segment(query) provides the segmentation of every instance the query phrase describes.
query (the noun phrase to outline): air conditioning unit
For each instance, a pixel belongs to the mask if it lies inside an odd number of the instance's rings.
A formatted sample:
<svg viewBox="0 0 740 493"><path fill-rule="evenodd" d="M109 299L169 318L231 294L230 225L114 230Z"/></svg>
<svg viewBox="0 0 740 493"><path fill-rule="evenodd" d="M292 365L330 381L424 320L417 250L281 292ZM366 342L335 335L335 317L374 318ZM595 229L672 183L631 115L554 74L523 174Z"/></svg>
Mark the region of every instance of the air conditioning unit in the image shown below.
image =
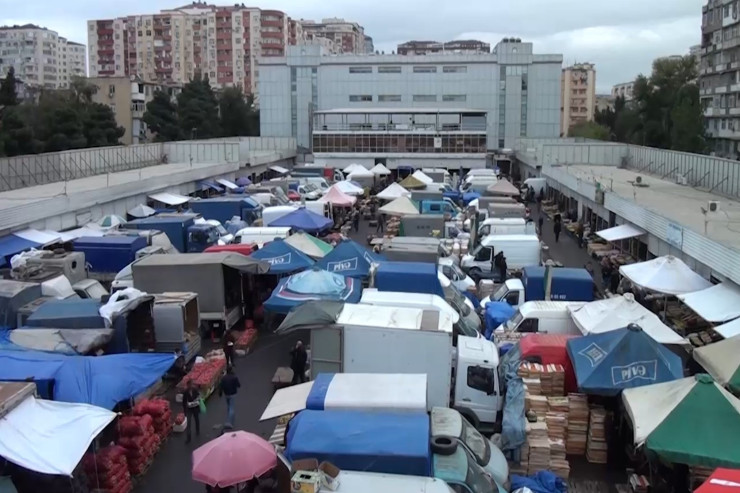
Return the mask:
<svg viewBox="0 0 740 493"><path fill-rule="evenodd" d="M718 201L708 201L708 206L707 208L708 212L718 212L720 209L720 202Z"/></svg>

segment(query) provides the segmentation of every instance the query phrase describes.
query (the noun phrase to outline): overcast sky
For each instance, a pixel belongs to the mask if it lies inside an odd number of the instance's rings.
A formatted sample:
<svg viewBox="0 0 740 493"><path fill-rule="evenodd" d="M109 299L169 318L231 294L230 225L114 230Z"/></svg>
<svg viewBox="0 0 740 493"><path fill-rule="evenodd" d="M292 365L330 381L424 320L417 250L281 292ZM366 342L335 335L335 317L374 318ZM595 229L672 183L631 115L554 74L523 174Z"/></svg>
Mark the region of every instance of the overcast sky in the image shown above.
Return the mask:
<svg viewBox="0 0 740 493"><path fill-rule="evenodd" d="M365 32L374 38L376 49L390 53L398 43L413 39L422 40L480 39L494 44L503 37L511 36L534 42L535 53L563 53L565 65L577 62L592 62L596 64L598 92L607 93L614 83L632 80L638 73L649 73L653 58L674 54L687 54L689 46L700 43L701 7L707 0L461 0L324 0L317 2L302 0L255 0L251 5L282 10L292 17L318 20L325 17L341 17L358 22L365 27ZM86 20L149 13L182 5L178 0L128 0L121 2L103 2L99 0L33 0L25 2L11 2L1 10L0 24L33 23L53 29L75 41L86 43ZM233 3L219 1L215 3L227 5Z"/></svg>

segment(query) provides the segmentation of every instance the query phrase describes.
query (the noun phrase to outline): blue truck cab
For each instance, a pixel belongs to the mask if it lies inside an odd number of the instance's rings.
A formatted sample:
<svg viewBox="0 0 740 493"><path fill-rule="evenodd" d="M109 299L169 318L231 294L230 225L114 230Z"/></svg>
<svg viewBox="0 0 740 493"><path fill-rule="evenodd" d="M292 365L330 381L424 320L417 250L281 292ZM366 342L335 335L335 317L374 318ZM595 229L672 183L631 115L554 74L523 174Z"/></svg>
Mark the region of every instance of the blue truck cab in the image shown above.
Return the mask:
<svg viewBox="0 0 740 493"><path fill-rule="evenodd" d="M328 461L345 470L441 478L457 492L472 493L495 493L503 491L475 460L465 447L448 437L431 437L429 415L419 412L381 412L330 410L314 411L305 409L290 421L286 438L286 457L292 461L300 459L314 458L320 461Z"/></svg>
<svg viewBox="0 0 740 493"><path fill-rule="evenodd" d="M246 197L235 197L226 196L192 201L191 204L191 210L195 213L200 214L204 219L211 220L217 220L223 225L235 216L246 222L250 225L255 221L262 217L262 205L250 198Z"/></svg>
<svg viewBox="0 0 740 493"><path fill-rule="evenodd" d="M482 305L486 305L491 302L500 303L507 303L516 309L524 303L530 301L544 301L546 286L546 268L539 266L527 266L522 269L522 279L507 279L493 294L481 301ZM589 302L594 300L594 282L589 272L582 268L551 268L550 296L549 301L576 301Z"/></svg>
<svg viewBox="0 0 740 493"><path fill-rule="evenodd" d="M165 216L154 216L127 222L125 227L130 229L151 230L159 230L166 234L174 247L181 253L197 253L202 252L207 248L217 244L219 236L217 227L209 224L195 224L194 221L196 216L192 214L173 214Z"/></svg>
<svg viewBox="0 0 740 493"><path fill-rule="evenodd" d="M450 198L444 198L441 200L421 200L419 203L419 209L422 214L449 214L455 217L462 211Z"/></svg>

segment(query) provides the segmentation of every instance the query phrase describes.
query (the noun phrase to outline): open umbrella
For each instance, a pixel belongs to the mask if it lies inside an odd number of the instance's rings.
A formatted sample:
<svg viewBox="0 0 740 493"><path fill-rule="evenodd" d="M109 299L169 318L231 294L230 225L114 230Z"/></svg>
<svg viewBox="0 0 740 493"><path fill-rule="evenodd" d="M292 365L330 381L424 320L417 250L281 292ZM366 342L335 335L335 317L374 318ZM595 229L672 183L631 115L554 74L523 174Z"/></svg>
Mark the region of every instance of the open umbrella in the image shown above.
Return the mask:
<svg viewBox="0 0 740 493"><path fill-rule="evenodd" d="M362 287L358 280L314 268L291 276L282 280L273 291L269 299L265 301L264 306L266 310L279 313L287 313L294 307L311 300L321 300L342 301L352 303L358 302L361 295Z"/></svg>
<svg viewBox="0 0 740 493"><path fill-rule="evenodd" d="M277 240L269 243L262 248L252 253L250 257L268 262L270 265L269 274L283 274L302 270L312 266L314 262L311 258L299 250L282 240Z"/></svg>
<svg viewBox="0 0 740 493"><path fill-rule="evenodd" d="M295 230L302 230L311 233L322 231L327 229L333 225L333 221L330 219L315 213L305 208L300 208L273 221L269 226L276 227L289 227Z"/></svg>
<svg viewBox="0 0 740 493"><path fill-rule="evenodd" d="M344 302L339 301L317 300L306 302L291 309L283 321L277 329L276 333L288 331L295 328L316 325L332 325L336 322L344 307Z"/></svg>
<svg viewBox="0 0 740 493"><path fill-rule="evenodd" d="M680 259L672 256L668 255L643 262L626 265L619 267L619 273L635 284L648 290L669 295L678 295L697 291L712 287L711 283L695 272Z"/></svg>
<svg viewBox="0 0 740 493"><path fill-rule="evenodd" d="M251 180L247 177L240 177L236 179L236 184L240 187L245 187L251 184Z"/></svg>
<svg viewBox="0 0 740 493"><path fill-rule="evenodd" d="M726 386L733 392L740 393L740 358L737 357L740 352L740 336L735 336L730 338L695 349L692 354L695 360L719 383Z"/></svg>
<svg viewBox="0 0 740 493"><path fill-rule="evenodd" d="M357 242L350 240L345 240L336 245L331 252L318 262L318 266L325 270L346 276L351 277L363 278L368 276L371 264L378 263L381 259L375 254L369 251Z"/></svg>
<svg viewBox="0 0 740 493"><path fill-rule="evenodd" d="M102 228L113 228L117 227L122 224L126 223L126 220L120 216L116 215L106 215L95 223Z"/></svg>
<svg viewBox="0 0 740 493"><path fill-rule="evenodd" d="M145 218L153 215L157 212L152 208L143 204L139 204L127 212L128 215L137 218Z"/></svg>
<svg viewBox="0 0 740 493"><path fill-rule="evenodd" d="M192 470L192 476L193 480L213 486L226 487L242 483L263 475L277 466L277 456L274 447L261 437L244 431L236 431L227 433L207 443L192 452L193 463Z"/></svg>
<svg viewBox="0 0 740 493"><path fill-rule="evenodd" d="M299 232L290 236L286 239L284 241L310 257L315 258L322 258L331 251L333 247L329 244L313 236L303 232Z"/></svg>

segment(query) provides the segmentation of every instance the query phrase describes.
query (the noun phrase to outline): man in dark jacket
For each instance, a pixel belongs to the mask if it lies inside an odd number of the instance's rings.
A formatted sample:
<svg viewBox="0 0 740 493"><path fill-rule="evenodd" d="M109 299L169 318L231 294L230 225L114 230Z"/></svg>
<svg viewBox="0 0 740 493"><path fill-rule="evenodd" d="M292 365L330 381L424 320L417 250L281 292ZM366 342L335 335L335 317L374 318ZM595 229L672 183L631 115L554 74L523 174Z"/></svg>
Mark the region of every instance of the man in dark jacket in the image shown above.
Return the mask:
<svg viewBox="0 0 740 493"><path fill-rule="evenodd" d="M235 366L234 362L235 348L235 335L231 330L227 330L224 335L223 342L223 349L226 360L227 367L231 366L231 367Z"/></svg>
<svg viewBox="0 0 740 493"><path fill-rule="evenodd" d="M226 374L221 380L219 390L219 396L225 396L227 408L227 417L225 425L229 427L233 428L235 416L234 403L234 399L238 390L241 386L238 378L235 374L232 367L228 365Z"/></svg>
<svg viewBox="0 0 740 493"><path fill-rule="evenodd" d="M555 221L553 227L554 234L555 238L555 242L558 243L560 234L561 233L562 225L560 221Z"/></svg>
<svg viewBox="0 0 740 493"><path fill-rule="evenodd" d="M192 380L188 381L186 389L183 393L182 403L183 405L183 411L188 421L186 429L186 444L190 443L191 439L191 428L194 423L196 430L196 435L199 436L200 432L200 425L199 421L200 407L199 405L201 397L199 392Z"/></svg>
<svg viewBox="0 0 740 493"><path fill-rule="evenodd" d="M296 344L295 348L291 351L291 368L293 371L293 375L292 384L302 383L306 381L305 374L308 356L301 340L299 340Z"/></svg>

